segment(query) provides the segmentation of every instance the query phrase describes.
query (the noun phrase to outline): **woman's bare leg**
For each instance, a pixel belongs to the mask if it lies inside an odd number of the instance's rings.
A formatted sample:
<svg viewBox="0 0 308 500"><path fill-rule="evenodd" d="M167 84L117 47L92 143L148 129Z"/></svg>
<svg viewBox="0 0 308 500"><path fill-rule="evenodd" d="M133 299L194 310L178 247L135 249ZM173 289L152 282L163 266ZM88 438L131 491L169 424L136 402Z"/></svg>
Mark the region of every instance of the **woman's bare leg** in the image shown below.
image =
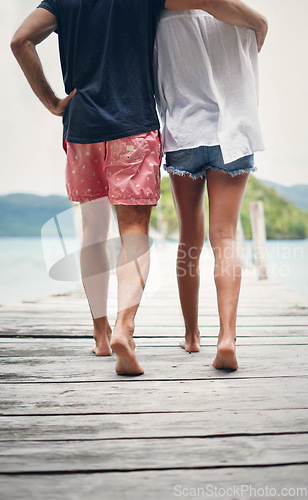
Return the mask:
<svg viewBox="0 0 308 500"><path fill-rule="evenodd" d="M112 354L110 346L111 330L107 317L107 303L109 279L109 263L106 251L106 242L108 233L110 218L110 204L108 198L103 198L81 204L83 239L80 257L82 280L92 316L94 327L93 338L94 336L95 344L93 351L97 356L108 356Z"/></svg>
<svg viewBox="0 0 308 500"><path fill-rule="evenodd" d="M233 177L226 173L207 170L207 187L209 199L209 236L215 259L215 266L214 275L217 292L217 298L220 322L220 328L217 347L217 354L213 364L218 369L237 369L238 365L235 352L236 328L236 319L241 280L241 266L237 255L236 242L236 230L246 186L250 174L244 174Z"/></svg>
<svg viewBox="0 0 308 500"><path fill-rule="evenodd" d="M199 260L205 238L204 205L204 200L205 180L201 178L197 179L170 174L170 181L178 220L180 236L177 261L177 276L181 306L185 324L185 341L181 343L181 347L190 352L198 352L200 349L200 334L198 324L198 311L199 289L200 280L199 275Z"/></svg>

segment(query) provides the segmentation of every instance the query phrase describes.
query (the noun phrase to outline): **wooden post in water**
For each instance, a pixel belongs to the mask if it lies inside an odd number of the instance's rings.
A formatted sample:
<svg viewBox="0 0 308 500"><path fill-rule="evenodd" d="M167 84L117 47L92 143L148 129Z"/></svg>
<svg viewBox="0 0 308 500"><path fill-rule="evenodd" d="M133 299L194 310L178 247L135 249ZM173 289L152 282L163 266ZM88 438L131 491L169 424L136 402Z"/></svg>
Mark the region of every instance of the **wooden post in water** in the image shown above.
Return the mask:
<svg viewBox="0 0 308 500"><path fill-rule="evenodd" d="M256 201L254 202L250 202L249 206L250 208L250 217L252 230L253 244L253 253L254 261L257 267L259 279L267 279L268 277L267 263L266 242L266 233L264 213L263 202L261 201Z"/></svg>

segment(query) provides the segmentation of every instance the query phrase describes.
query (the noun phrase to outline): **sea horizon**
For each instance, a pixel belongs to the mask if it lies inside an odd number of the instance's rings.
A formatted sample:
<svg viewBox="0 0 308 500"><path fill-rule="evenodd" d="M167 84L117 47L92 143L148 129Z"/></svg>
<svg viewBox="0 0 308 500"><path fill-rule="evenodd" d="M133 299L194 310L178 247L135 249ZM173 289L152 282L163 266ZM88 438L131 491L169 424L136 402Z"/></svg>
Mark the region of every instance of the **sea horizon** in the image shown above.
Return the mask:
<svg viewBox="0 0 308 500"><path fill-rule="evenodd" d="M2 287L0 293L0 305L33 301L56 294L68 293L76 288L82 282L72 281L56 281L49 277L44 257L41 237L0 237L0 246L1 252L0 267ZM308 238L301 240L267 240L267 251L269 275L282 282L308 298ZM252 267L252 240L245 240L245 254L246 266ZM67 243L72 248L77 248L77 242L75 238L68 238ZM59 244L58 240L52 237L47 239L50 246ZM166 240L165 245L177 245L176 241ZM206 251L210 251L209 242L205 241ZM160 245L159 241L154 240L155 244Z"/></svg>

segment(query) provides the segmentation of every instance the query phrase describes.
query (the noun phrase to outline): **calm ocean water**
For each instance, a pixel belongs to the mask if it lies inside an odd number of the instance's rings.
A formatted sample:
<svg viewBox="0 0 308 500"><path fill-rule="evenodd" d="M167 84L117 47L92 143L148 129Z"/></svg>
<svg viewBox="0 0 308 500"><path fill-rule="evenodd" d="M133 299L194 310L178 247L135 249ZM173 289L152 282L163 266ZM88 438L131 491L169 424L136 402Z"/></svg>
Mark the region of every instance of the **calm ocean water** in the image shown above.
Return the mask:
<svg viewBox="0 0 308 500"><path fill-rule="evenodd" d="M75 282L64 282L56 281L50 278L47 271L42 245L41 238L17 238L0 238L0 273L1 279L0 300L0 304L13 303L25 301L32 301L53 294L64 293L73 289L77 286ZM50 247L57 247L58 238L50 238Z"/></svg>
<svg viewBox="0 0 308 500"><path fill-rule="evenodd" d="M75 288L76 282L66 282L56 281L50 278L47 271L41 242L41 238L0 238L0 271L1 279L0 304L13 303L25 301L32 301L53 294L64 293ZM308 239L304 240L271 240L267 242L267 249L270 274L299 292L308 297ZM57 251L59 244L59 239L49 238L48 247ZM76 248L76 241L72 238L67 243L70 249ZM246 242L248 262L251 254L251 242ZM170 245L174 245L173 241Z"/></svg>

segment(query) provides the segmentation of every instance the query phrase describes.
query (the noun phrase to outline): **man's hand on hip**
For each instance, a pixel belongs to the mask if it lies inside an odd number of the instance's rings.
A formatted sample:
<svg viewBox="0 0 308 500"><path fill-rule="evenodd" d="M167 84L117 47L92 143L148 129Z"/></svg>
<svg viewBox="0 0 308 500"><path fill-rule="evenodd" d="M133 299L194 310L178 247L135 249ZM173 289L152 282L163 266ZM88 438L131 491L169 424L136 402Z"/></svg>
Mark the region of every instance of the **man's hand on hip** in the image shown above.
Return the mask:
<svg viewBox="0 0 308 500"><path fill-rule="evenodd" d="M57 99L57 102L55 106L56 107L50 108L51 113L54 115L62 117L64 114L65 110L69 103L72 98L73 98L77 91L77 89L74 89L69 95L62 99Z"/></svg>

